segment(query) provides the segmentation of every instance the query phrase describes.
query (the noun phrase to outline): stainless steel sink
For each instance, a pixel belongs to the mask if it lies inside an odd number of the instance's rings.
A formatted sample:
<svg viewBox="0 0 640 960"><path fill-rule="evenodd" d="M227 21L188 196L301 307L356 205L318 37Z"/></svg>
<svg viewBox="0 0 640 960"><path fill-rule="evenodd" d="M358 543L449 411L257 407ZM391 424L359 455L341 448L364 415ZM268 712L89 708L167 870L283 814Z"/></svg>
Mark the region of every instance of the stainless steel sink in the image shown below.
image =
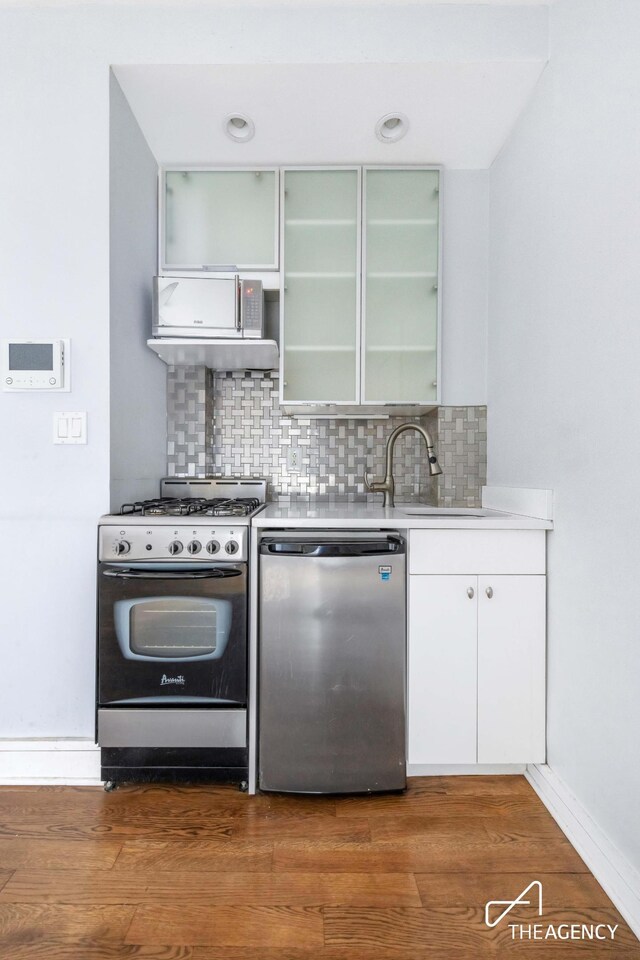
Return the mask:
<svg viewBox="0 0 640 960"><path fill-rule="evenodd" d="M479 519L487 516L487 512L482 510L467 509L461 508L440 508L425 506L398 505L396 509L405 515L410 516L418 516L426 518L441 519L461 518L468 519Z"/></svg>

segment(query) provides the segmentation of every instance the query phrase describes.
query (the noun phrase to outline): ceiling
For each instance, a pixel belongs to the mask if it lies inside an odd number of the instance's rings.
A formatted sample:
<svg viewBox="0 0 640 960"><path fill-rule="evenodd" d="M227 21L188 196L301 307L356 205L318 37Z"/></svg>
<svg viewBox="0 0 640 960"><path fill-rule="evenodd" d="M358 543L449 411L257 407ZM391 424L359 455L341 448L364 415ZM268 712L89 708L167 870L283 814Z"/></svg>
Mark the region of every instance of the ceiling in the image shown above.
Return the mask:
<svg viewBox="0 0 640 960"><path fill-rule="evenodd" d="M113 69L156 160L162 164L290 164L367 162L372 163L437 163L451 168L480 169L489 167L506 140L546 65L542 58L467 62L250 64L189 65L122 65ZM405 138L395 144L380 143L373 132L377 119L390 112L401 112L409 118L410 128ZM255 122L255 137L247 143L232 142L223 131L223 118L235 112L247 115Z"/></svg>

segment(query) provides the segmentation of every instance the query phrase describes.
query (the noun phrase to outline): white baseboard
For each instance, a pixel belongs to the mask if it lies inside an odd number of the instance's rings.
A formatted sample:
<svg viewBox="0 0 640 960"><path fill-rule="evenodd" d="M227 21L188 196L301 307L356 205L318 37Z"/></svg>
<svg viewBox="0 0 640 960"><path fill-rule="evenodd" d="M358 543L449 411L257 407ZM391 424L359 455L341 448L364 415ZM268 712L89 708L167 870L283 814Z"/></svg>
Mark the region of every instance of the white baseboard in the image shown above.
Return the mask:
<svg viewBox="0 0 640 960"><path fill-rule="evenodd" d="M439 764L407 764L407 777L433 776L478 775L523 775L526 769L525 765L509 764L457 764L453 765Z"/></svg>
<svg viewBox="0 0 640 960"><path fill-rule="evenodd" d="M90 739L64 739L36 739L0 740L0 785L86 784L91 785L100 784L100 750Z"/></svg>
<svg viewBox="0 0 640 960"><path fill-rule="evenodd" d="M594 821L562 780L546 764L528 766L525 776L574 847L636 935L640 940L640 875Z"/></svg>

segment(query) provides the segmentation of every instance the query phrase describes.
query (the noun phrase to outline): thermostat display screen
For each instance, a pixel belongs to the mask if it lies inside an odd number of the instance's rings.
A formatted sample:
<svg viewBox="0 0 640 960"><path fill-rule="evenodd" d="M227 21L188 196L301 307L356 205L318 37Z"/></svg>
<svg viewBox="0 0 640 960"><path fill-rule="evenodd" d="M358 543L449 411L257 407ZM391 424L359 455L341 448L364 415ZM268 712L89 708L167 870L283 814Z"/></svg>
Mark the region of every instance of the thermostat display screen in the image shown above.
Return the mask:
<svg viewBox="0 0 640 960"><path fill-rule="evenodd" d="M53 343L9 343L9 371L52 371L54 366L53 355Z"/></svg>
<svg viewBox="0 0 640 960"><path fill-rule="evenodd" d="M52 390L68 392L70 388L69 365L69 353L70 341L62 339L42 339L37 340L9 339L0 339L0 390L5 391L48 391Z"/></svg>

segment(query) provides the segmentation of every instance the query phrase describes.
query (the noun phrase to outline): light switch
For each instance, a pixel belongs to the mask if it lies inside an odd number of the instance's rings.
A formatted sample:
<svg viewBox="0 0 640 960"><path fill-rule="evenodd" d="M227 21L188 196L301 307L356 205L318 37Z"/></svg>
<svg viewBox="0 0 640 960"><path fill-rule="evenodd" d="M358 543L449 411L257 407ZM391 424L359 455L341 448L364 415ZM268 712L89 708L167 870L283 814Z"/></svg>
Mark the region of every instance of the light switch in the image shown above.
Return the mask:
<svg viewBox="0 0 640 960"><path fill-rule="evenodd" d="M54 444L87 444L87 412L55 412L53 416L53 440Z"/></svg>

